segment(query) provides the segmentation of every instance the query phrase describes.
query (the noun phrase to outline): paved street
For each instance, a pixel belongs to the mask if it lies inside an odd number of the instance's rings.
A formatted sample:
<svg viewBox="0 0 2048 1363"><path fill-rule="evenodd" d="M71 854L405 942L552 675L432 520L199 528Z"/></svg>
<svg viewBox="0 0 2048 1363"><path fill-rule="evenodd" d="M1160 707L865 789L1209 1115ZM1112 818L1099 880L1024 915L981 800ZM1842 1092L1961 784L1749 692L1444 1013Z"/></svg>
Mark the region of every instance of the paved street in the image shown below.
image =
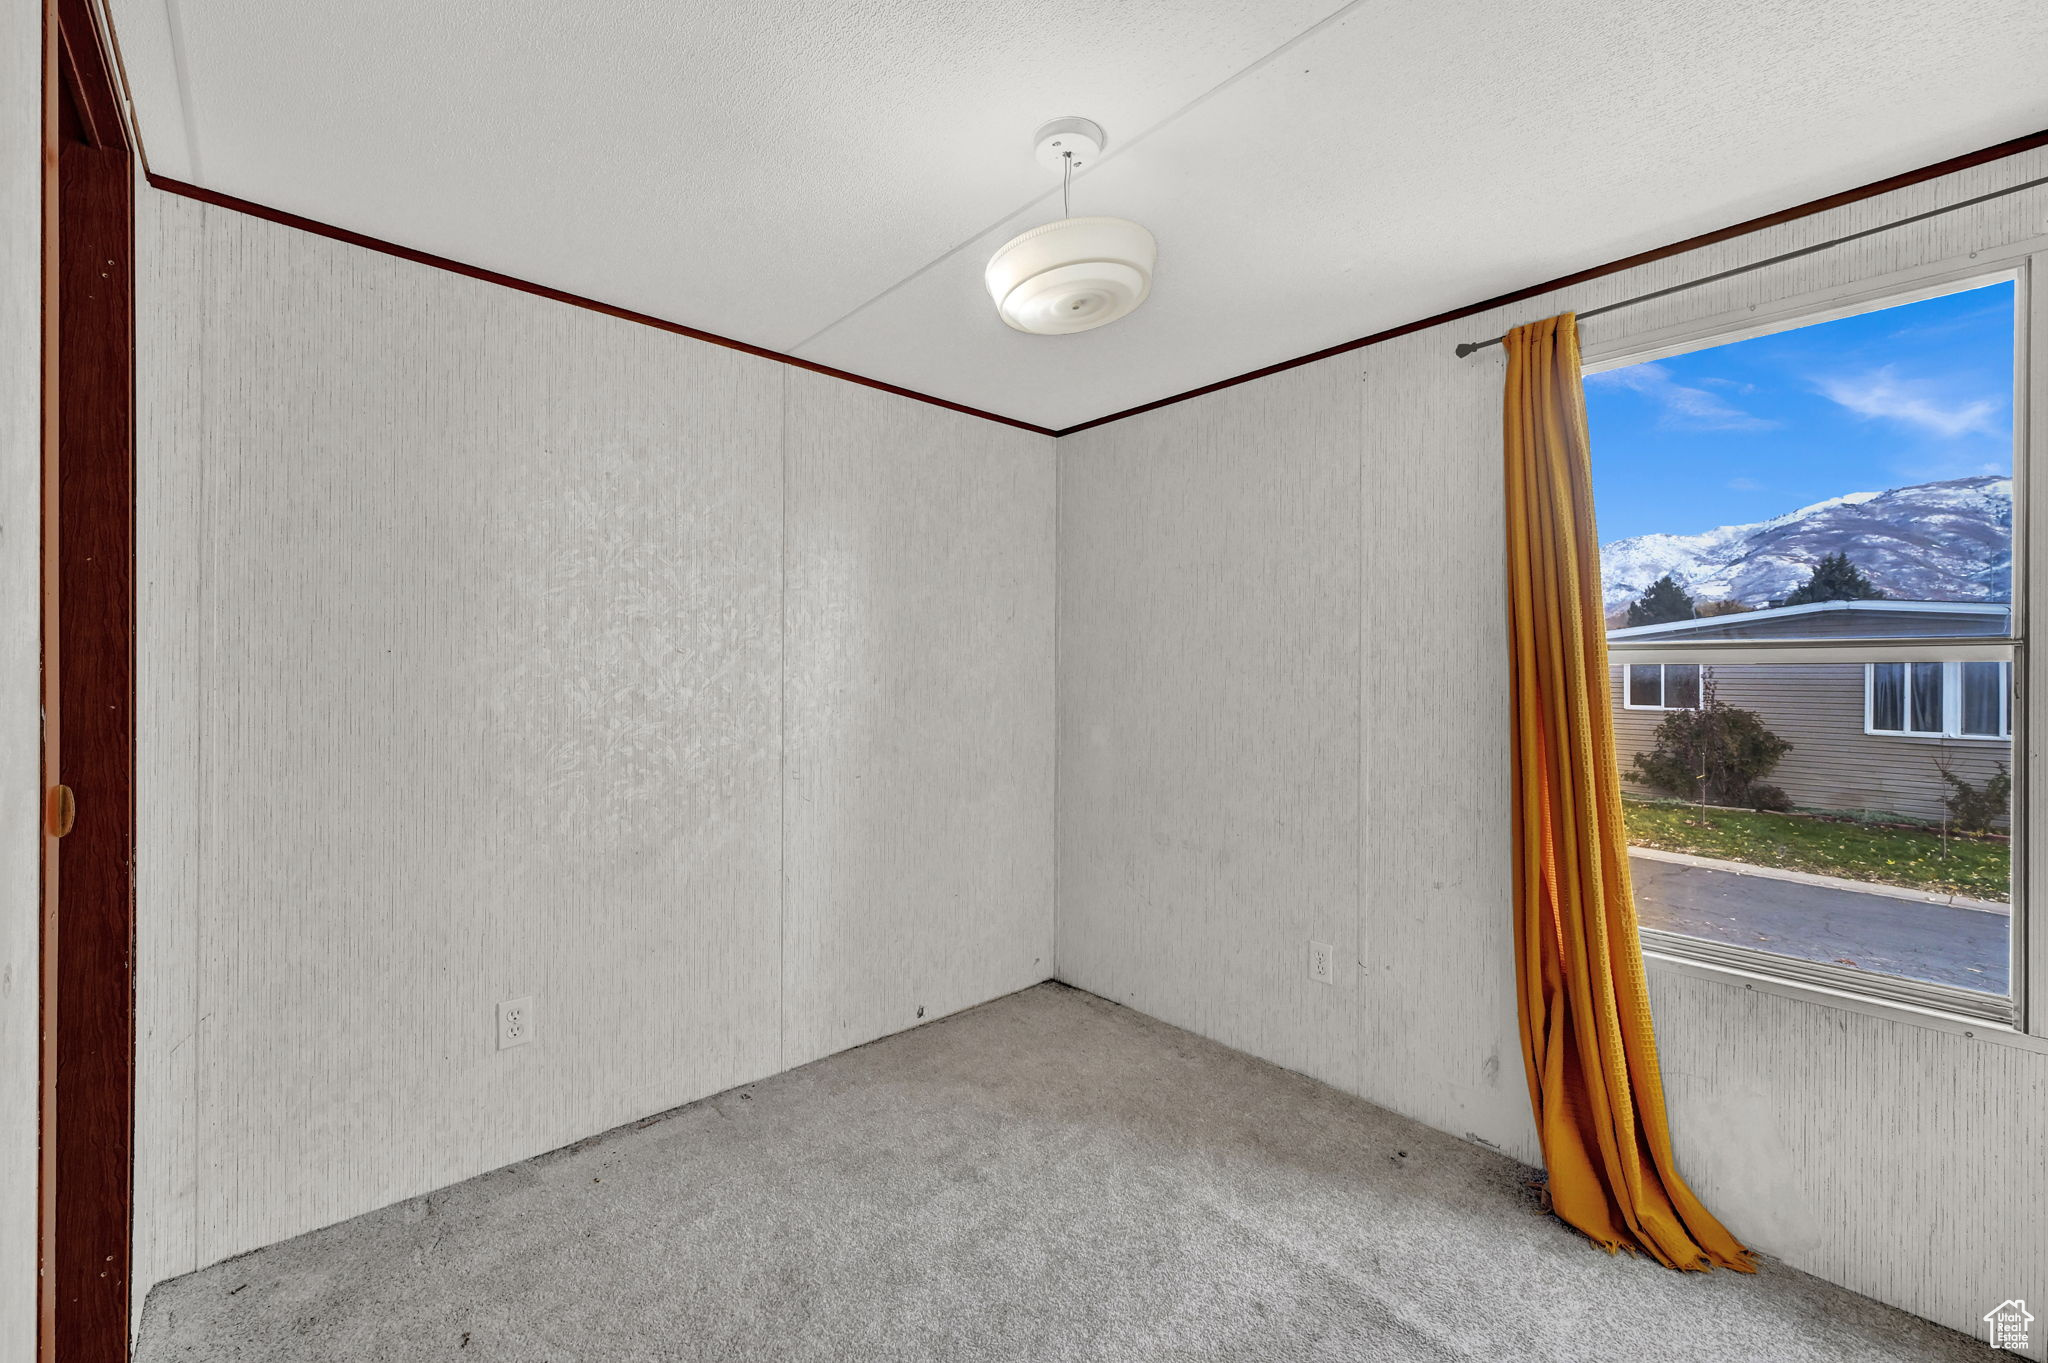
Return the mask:
<svg viewBox="0 0 2048 1363"><path fill-rule="evenodd" d="M2010 919L2005 915L1635 857L1631 858L1640 924L1816 961L1850 964L1870 970L1998 994L2007 993Z"/></svg>

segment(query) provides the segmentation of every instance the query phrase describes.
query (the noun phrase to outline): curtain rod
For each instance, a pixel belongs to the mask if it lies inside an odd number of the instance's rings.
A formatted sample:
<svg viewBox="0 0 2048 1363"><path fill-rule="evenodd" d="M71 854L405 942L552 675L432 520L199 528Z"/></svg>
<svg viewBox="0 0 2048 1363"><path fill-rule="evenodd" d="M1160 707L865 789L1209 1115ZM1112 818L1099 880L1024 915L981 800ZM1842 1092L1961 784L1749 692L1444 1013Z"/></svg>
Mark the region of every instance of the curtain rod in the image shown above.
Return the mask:
<svg viewBox="0 0 2048 1363"><path fill-rule="evenodd" d="M2048 177L2041 177L1819 243L1665 288L1577 313L1581 321L1773 266L1881 233L2048 184ZM1502 343L1506 338L1504 334L1483 341L1459 343L1455 348L1456 356L1464 358L1484 348Z"/></svg>

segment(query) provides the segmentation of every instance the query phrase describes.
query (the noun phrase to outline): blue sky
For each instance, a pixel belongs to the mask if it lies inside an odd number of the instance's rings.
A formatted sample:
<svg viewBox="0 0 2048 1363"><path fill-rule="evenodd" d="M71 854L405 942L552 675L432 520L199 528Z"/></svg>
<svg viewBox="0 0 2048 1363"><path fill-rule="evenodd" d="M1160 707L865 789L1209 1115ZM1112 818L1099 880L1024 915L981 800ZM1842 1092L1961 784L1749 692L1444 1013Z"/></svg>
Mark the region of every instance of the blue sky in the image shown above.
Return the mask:
<svg viewBox="0 0 2048 1363"><path fill-rule="evenodd" d="M1588 376L1586 386L1598 531L1602 542L1652 532L1689 533L1768 518L1836 495L2012 470L2013 288L2008 282Z"/></svg>

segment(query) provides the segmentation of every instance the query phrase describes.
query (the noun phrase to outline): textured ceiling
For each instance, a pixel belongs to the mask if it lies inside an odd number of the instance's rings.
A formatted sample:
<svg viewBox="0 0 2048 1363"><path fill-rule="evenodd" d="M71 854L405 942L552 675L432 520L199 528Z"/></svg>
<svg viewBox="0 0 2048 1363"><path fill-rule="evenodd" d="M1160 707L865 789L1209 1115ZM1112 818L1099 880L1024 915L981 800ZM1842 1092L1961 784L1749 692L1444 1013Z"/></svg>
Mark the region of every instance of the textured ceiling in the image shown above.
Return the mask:
<svg viewBox="0 0 2048 1363"><path fill-rule="evenodd" d="M935 0L793 0L715 5L602 0L570 5L529 0L110 0L152 171L370 235L1052 428L1068 425L2048 127L2048 4L2032 0L1549 0L1537 6L1485 0L1078 0L1046 10ZM1027 337L1002 325L980 285L985 258L1010 235L1059 215L1057 185L1031 156L1032 130L1065 113L1093 117L1108 130L1108 154L1074 183L1074 211L1136 217L1157 235L1161 256L1152 299L1130 319L1075 337Z"/></svg>

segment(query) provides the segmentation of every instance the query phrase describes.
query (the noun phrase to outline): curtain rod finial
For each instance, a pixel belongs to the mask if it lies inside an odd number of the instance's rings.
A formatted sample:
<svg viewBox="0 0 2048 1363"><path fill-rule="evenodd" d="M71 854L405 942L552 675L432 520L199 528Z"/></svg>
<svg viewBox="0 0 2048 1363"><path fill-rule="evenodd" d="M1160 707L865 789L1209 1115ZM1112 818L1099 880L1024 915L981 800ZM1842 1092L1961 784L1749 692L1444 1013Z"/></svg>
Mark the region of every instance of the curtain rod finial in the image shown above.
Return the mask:
<svg viewBox="0 0 2048 1363"><path fill-rule="evenodd" d="M1468 342L1459 344L1454 348L1457 358L1465 358L1482 348L1485 343L1481 342Z"/></svg>

